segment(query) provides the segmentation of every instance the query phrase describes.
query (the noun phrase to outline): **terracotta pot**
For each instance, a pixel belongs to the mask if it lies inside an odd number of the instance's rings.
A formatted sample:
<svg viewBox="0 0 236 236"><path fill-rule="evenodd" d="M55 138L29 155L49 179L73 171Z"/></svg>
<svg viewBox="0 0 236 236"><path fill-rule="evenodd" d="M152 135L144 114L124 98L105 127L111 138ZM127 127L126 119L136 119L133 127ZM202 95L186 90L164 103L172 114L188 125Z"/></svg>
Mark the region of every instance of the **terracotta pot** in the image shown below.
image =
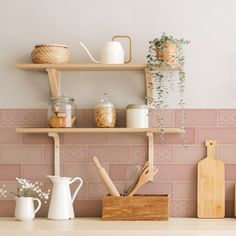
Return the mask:
<svg viewBox="0 0 236 236"><path fill-rule="evenodd" d="M175 62L176 54L176 44L174 43L165 43L164 45L163 43L163 48L161 51L158 47L156 50L156 55L159 62L168 64L169 65L173 64L174 60Z"/></svg>

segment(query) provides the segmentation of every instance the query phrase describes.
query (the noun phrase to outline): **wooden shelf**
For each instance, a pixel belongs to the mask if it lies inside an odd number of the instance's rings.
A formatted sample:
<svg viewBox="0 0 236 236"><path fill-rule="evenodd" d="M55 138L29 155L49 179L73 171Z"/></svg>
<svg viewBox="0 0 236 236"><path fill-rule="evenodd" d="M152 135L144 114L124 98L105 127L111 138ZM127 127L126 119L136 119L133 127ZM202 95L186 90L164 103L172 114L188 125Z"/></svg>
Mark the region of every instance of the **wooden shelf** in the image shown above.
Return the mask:
<svg viewBox="0 0 236 236"><path fill-rule="evenodd" d="M129 63L131 64L18 64L15 66L19 69L30 71L30 70L39 71L45 71L48 69L54 69L58 71L130 71L139 70L143 71L148 66L145 64L133 64Z"/></svg>
<svg viewBox="0 0 236 236"><path fill-rule="evenodd" d="M16 128L16 132L19 133L145 133L150 132L155 133L159 133L162 131L158 128ZM168 134L172 133L176 133L178 134L182 132L183 131L179 128L163 128L164 133L168 133Z"/></svg>
<svg viewBox="0 0 236 236"><path fill-rule="evenodd" d="M66 133L121 133L141 133L146 134L148 141L148 160L151 166L152 164L153 166L153 155L154 155L153 151L154 147L153 134L156 133L161 133L161 129L159 128L16 128L16 132L18 133L39 134L46 133L50 138L51 136L54 140L54 171L55 175L60 176L60 139L59 134ZM163 128L163 132L167 134L179 134L184 131L179 128Z"/></svg>

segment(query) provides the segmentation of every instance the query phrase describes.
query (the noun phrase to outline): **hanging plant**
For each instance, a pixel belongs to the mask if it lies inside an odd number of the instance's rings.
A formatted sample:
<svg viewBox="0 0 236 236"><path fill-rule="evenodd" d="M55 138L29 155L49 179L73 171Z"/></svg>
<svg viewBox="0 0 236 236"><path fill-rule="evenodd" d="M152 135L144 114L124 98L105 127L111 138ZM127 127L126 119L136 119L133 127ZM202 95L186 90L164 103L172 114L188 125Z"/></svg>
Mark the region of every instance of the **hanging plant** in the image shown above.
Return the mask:
<svg viewBox="0 0 236 236"><path fill-rule="evenodd" d="M149 67L152 79L150 86L152 93L152 97L147 97L148 103L155 109L160 110L168 107L167 99L170 92L174 87L175 78L177 77L178 90L179 98L178 105L183 109L181 123L182 129L184 129L184 118L185 120L184 107L185 103L184 99L185 85L185 81L186 77L184 69L184 59L183 46L190 43L190 41L183 39L177 39L172 36L163 33L161 37L149 41L149 45L147 57L147 63ZM158 111L159 114L157 118L158 125L163 133L163 115L162 117Z"/></svg>

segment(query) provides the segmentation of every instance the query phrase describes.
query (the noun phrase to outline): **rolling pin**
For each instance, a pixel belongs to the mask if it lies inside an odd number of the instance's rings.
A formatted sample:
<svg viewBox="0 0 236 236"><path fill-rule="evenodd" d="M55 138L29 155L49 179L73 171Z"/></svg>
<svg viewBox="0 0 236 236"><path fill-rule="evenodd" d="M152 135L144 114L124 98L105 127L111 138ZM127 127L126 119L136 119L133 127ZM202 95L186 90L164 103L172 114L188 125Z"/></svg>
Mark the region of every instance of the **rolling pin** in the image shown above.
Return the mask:
<svg viewBox="0 0 236 236"><path fill-rule="evenodd" d="M95 165L97 169L99 175L102 181L105 185L111 196L120 196L119 192L118 191L110 178L106 171L101 165L97 158L94 155L92 158L93 162Z"/></svg>

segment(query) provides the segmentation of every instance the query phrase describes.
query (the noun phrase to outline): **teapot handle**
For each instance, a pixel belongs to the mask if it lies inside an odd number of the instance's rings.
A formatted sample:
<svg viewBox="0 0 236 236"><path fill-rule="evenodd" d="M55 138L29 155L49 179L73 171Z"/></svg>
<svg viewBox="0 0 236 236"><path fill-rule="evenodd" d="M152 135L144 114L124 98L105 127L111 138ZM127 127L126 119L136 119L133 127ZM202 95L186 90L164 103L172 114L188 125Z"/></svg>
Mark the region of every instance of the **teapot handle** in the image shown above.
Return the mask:
<svg viewBox="0 0 236 236"><path fill-rule="evenodd" d="M130 63L131 61L132 52L131 51L131 38L128 36L121 35L117 35L112 37L112 41L116 41L113 39L120 38L127 38L129 42L129 53L128 60L127 60L123 63L127 64L125 63Z"/></svg>
<svg viewBox="0 0 236 236"><path fill-rule="evenodd" d="M75 178L71 180L69 184L71 184L75 182L77 180L81 181L80 182L80 183L76 189L75 190L72 197L72 204L73 202L74 201L77 194L81 187L82 187L83 181L80 177L75 177Z"/></svg>

